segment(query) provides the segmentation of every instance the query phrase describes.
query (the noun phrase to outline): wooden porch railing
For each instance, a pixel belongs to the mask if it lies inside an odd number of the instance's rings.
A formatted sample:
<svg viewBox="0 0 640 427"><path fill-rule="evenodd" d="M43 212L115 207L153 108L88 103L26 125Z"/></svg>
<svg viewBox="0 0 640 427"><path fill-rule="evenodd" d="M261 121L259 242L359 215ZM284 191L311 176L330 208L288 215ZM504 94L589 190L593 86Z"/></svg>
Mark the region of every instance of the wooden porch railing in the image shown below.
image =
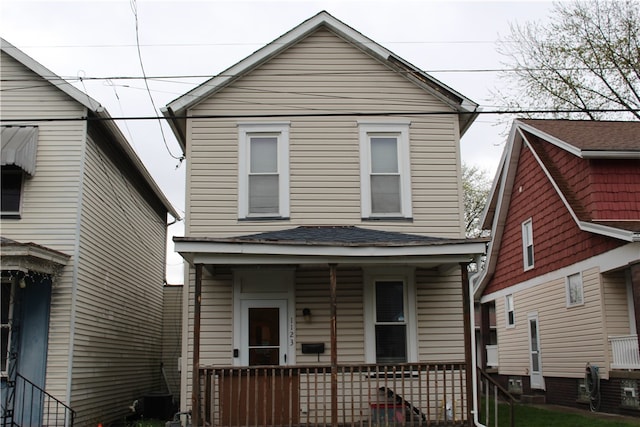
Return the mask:
<svg viewBox="0 0 640 427"><path fill-rule="evenodd" d="M467 407L465 384L466 374L464 363L448 363L436 364L419 363L391 365L337 365L337 420L340 425L381 426L405 425L418 426L451 426L464 425L466 421ZM212 426L265 426L330 425L332 421L331 375L331 366L268 366L264 367L200 367L200 419Z"/></svg>

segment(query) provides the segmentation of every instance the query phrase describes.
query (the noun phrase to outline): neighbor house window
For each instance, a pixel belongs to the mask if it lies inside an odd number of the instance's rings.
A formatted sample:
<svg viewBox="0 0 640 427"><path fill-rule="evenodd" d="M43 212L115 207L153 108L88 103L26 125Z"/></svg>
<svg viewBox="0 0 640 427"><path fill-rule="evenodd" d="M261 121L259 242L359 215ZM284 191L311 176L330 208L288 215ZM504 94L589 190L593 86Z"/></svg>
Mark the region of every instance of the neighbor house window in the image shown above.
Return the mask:
<svg viewBox="0 0 640 427"><path fill-rule="evenodd" d="M365 310L366 316L365 330L366 340L365 347L366 359L367 363L397 363L412 362L417 360L415 313L413 301L415 301L415 291L410 275L400 274L396 276L371 276L366 273L365 302L366 306Z"/></svg>
<svg viewBox="0 0 640 427"><path fill-rule="evenodd" d="M289 216L289 123L271 123L269 124L239 124L239 217L248 219L253 218L268 218L273 217L284 218Z"/></svg>
<svg viewBox="0 0 640 427"><path fill-rule="evenodd" d="M409 156L409 123L374 123L361 121L359 125L361 162L361 209L363 218L411 218L411 198Z"/></svg>
<svg viewBox="0 0 640 427"><path fill-rule="evenodd" d="M567 306L572 306L579 305L583 304L583 286L582 277L580 273L576 273L567 277L566 284L566 288Z"/></svg>
<svg viewBox="0 0 640 427"><path fill-rule="evenodd" d="M528 270L534 267L534 251L533 234L532 219L528 219L528 220L522 223L522 231L523 253L524 269Z"/></svg>
<svg viewBox="0 0 640 427"><path fill-rule="evenodd" d="M515 326L515 318L514 301L513 296L514 295L510 294L505 297L505 307L506 321L506 325L507 327L511 327Z"/></svg>
<svg viewBox="0 0 640 427"><path fill-rule="evenodd" d="M23 172L21 168L9 166L10 167L2 167L1 176L1 198L0 205L1 215L4 217L12 217L20 215L21 207L21 202L23 187Z"/></svg>

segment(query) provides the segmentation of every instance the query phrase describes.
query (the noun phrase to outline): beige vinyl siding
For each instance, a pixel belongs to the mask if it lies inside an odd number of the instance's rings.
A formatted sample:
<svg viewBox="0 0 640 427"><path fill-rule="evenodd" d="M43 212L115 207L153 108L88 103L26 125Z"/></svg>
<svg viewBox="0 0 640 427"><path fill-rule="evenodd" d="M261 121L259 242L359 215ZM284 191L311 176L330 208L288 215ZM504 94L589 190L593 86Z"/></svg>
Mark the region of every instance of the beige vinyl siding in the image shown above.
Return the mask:
<svg viewBox="0 0 640 427"><path fill-rule="evenodd" d="M185 233L191 237L228 236L292 227L304 224L361 225L366 227L447 237L461 237L463 228L460 205L459 160L459 131L456 115L409 115L388 120L410 119L413 222L361 222L358 119L363 117L280 117L272 119L195 119L189 121L188 225ZM188 112L193 115L230 115L400 111L407 112L451 111L444 103L327 30L320 30L204 101ZM238 222L238 122L290 122L290 221Z"/></svg>
<svg viewBox="0 0 640 427"><path fill-rule="evenodd" d="M619 271L602 275L604 303L604 309L608 336L625 335L630 334L630 325L627 286L625 271Z"/></svg>
<svg viewBox="0 0 640 427"><path fill-rule="evenodd" d="M441 362L464 361L464 337L462 299L462 287L459 270L449 275L440 275L438 271L433 269L419 269L416 273L416 302L418 329L418 360L422 362Z"/></svg>
<svg viewBox="0 0 640 427"><path fill-rule="evenodd" d="M582 272L584 299L584 305L567 307L566 294L566 278L562 277L514 294L514 303L516 318L515 328L505 328L504 298L496 301L496 308L498 327L499 363L500 374L525 375L530 366L529 355L529 346L528 315L537 311L543 376L580 378L584 376L584 369L587 362L601 367L600 372L603 378L608 378L608 365L605 352L606 342L604 320L601 313L601 288L600 275L597 267Z"/></svg>
<svg viewBox="0 0 640 427"><path fill-rule="evenodd" d="M2 51L0 61L2 81L2 101L0 105L0 116L4 120L25 120L15 124L37 125L39 129L35 175L24 180L21 215L21 219L1 219L2 236L21 242L32 242L73 256L53 281L49 327L49 337L45 387L47 392L66 403L69 353L69 333L71 322L72 285L78 217L78 199L81 183L80 171L84 153L85 123L80 121L49 122L45 121L31 122L30 119L52 119L85 116L85 108L53 85L48 83Z"/></svg>
<svg viewBox="0 0 640 427"><path fill-rule="evenodd" d="M318 359L317 355L306 355L301 353L301 343L325 343L325 352L319 356L320 364L329 364L331 351L330 328L330 278L328 269L299 269L296 274L296 337L297 341L296 350L296 362L301 365L317 363ZM339 268L336 275L337 317L338 340L337 345L339 363L363 363L365 359L364 350L363 284L362 279L362 270L358 268ZM311 323L306 323L301 315L304 308L309 308L312 313Z"/></svg>
<svg viewBox="0 0 640 427"><path fill-rule="evenodd" d="M180 397L180 370L178 365L181 354L182 312L183 291L184 287L181 285L165 285L163 289L162 358L164 372L168 386L168 390L172 395L174 401L179 401Z"/></svg>
<svg viewBox="0 0 640 427"><path fill-rule="evenodd" d="M126 171L117 166L122 164L103 149L103 142L95 136L88 139L85 169L77 290L73 366L72 406L78 413L78 422L82 424L110 420L128 414L128 406L146 393L160 390L160 376L164 265L166 235L165 218L161 218L145 201L144 197L130 181Z"/></svg>

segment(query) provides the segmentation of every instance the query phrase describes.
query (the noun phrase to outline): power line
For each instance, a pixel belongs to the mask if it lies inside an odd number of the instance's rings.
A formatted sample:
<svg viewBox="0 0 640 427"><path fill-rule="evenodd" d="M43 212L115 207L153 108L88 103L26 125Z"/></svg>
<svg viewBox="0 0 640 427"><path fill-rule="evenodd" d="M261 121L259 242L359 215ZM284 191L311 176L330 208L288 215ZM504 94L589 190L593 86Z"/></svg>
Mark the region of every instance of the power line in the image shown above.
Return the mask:
<svg viewBox="0 0 640 427"><path fill-rule="evenodd" d="M612 113L640 112L640 109L521 109L517 110L511 109L493 109L495 110L459 111L416 111L394 112L350 112L306 113L252 114L217 114L195 115L182 115L171 117L175 119L195 120L210 119L246 119L269 118L286 118L337 117L388 116L421 116L444 115L512 115L537 114L549 114ZM0 119L0 123L23 123L89 121L110 121L133 120L137 121L146 120L161 120L165 119L157 116L100 117L96 116L85 116L81 117L31 118L24 118Z"/></svg>

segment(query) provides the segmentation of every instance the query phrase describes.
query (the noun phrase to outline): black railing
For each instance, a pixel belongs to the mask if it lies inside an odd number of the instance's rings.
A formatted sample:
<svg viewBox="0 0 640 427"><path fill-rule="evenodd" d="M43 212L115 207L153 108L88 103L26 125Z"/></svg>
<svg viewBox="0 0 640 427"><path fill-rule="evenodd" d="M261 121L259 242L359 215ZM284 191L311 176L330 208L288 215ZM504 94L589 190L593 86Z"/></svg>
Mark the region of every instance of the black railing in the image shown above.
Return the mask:
<svg viewBox="0 0 640 427"><path fill-rule="evenodd" d="M515 427L515 397L505 389L483 370L478 367L478 377L480 389L478 406L479 412L479 421L488 427L508 426ZM508 415L503 408L508 408ZM504 422L505 416L509 418ZM503 421L499 421L502 415Z"/></svg>
<svg viewBox="0 0 640 427"><path fill-rule="evenodd" d="M72 427L74 423L75 413L70 407L54 397L32 382L21 375L17 373L15 382L13 384L11 408L5 408L9 413L10 422L6 419L7 425L14 426L37 426L60 427Z"/></svg>

